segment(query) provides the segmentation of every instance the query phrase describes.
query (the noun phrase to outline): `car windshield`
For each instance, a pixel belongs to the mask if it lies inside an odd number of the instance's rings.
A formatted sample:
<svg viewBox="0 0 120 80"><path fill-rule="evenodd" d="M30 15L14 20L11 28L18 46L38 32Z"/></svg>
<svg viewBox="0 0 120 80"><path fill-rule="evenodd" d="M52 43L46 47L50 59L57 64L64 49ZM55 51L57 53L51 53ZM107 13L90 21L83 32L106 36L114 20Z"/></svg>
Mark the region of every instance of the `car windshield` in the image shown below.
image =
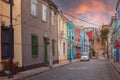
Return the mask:
<svg viewBox="0 0 120 80"><path fill-rule="evenodd" d="M88 56L88 54L82 54L82 56Z"/></svg>

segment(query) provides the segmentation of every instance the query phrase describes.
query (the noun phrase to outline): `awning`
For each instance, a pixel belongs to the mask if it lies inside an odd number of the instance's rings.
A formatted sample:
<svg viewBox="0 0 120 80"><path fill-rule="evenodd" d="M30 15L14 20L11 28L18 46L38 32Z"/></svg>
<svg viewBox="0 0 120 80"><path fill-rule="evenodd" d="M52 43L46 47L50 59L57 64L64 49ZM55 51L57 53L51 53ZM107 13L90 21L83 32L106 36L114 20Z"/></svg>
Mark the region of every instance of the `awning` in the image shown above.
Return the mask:
<svg viewBox="0 0 120 80"><path fill-rule="evenodd" d="M118 47L120 47L120 41L116 42L115 46Z"/></svg>

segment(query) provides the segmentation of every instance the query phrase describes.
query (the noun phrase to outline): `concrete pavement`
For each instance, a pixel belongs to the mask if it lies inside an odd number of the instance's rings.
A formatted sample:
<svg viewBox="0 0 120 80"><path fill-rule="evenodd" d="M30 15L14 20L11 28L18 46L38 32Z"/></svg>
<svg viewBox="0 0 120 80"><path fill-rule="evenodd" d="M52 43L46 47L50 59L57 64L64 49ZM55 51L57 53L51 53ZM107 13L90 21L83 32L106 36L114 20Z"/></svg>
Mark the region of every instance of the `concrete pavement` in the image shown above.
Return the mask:
<svg viewBox="0 0 120 80"><path fill-rule="evenodd" d="M120 62L114 62L113 60L109 60L109 61L113 66L115 70L115 74L118 80L120 80Z"/></svg>
<svg viewBox="0 0 120 80"><path fill-rule="evenodd" d="M111 68L112 66L109 62L104 59L105 60L97 59L93 59L89 61L84 61L70 64L66 66L59 68L56 69L51 71L46 72L42 74L39 74L29 78L25 79L26 80L118 80L113 77L115 76L111 74L112 72Z"/></svg>
<svg viewBox="0 0 120 80"><path fill-rule="evenodd" d="M22 80L33 76L38 74L46 72L50 70L53 70L48 67L41 67L39 68L38 68L26 71L18 73L16 76L15 74L13 79L9 79L6 77L0 77L0 80ZM67 61L63 62L58 63L60 64L55 64L53 65L53 69L64 66L70 63L68 62L70 61ZM80 61L80 59L76 59L71 61L73 62L71 63L76 62Z"/></svg>

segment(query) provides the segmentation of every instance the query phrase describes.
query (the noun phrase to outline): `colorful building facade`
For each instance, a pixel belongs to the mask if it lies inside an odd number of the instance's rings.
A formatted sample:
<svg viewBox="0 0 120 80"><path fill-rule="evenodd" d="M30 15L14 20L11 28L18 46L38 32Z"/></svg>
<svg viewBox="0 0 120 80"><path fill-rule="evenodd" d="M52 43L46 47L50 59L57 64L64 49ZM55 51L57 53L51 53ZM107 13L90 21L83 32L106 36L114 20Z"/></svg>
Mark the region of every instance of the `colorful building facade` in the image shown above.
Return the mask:
<svg viewBox="0 0 120 80"><path fill-rule="evenodd" d="M62 13L63 12L58 12L57 18L58 24L58 52L59 62L66 61L67 59L67 33L65 32L67 32L66 28L67 30L66 23L66 19Z"/></svg>
<svg viewBox="0 0 120 80"><path fill-rule="evenodd" d="M117 32L116 34L115 30L117 26L116 27L117 17L116 16L112 16L111 19L110 24L110 28L108 36L108 51L110 58L114 60L115 58L115 54L116 54L115 50L117 50L115 48L119 46L116 45L114 45L118 43L116 41L117 37L116 39L117 35Z"/></svg>
<svg viewBox="0 0 120 80"><path fill-rule="evenodd" d="M76 54L75 41L75 29L73 23L67 20L66 24L67 26L67 48L68 46L67 51L67 56L68 60L72 60L76 58Z"/></svg>
<svg viewBox="0 0 120 80"><path fill-rule="evenodd" d="M94 52L93 54L94 48L94 27L87 27L83 28L86 33L88 36L89 40L90 52L90 57L95 56Z"/></svg>
<svg viewBox="0 0 120 80"><path fill-rule="evenodd" d="M76 45L76 59L80 59L81 54L80 56L81 53L80 50L81 49L80 42L80 28L79 27L75 27L75 32L76 42L75 47Z"/></svg>
<svg viewBox="0 0 120 80"><path fill-rule="evenodd" d="M119 37L120 33L119 34L120 30L120 0L118 0L116 7L116 11L117 13L116 17L113 21L113 25L115 26L114 31L115 40L114 41L114 45L115 51L114 49L115 55L114 53L116 61L120 61L120 44L119 46L120 40L120 35Z"/></svg>
<svg viewBox="0 0 120 80"><path fill-rule="evenodd" d="M90 53L89 48L89 38L85 31L82 31L80 34L80 40L81 50L81 54L83 54L85 52Z"/></svg>

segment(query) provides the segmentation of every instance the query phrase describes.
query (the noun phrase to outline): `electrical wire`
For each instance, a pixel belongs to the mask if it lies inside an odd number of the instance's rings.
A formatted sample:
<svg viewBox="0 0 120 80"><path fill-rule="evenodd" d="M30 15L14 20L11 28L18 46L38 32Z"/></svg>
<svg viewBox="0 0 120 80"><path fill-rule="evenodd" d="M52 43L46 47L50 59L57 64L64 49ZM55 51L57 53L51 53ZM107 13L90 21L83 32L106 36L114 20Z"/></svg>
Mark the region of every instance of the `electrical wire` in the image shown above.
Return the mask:
<svg viewBox="0 0 120 80"><path fill-rule="evenodd" d="M99 26L99 25L89 22L83 19L81 19L72 15L65 12L62 13L71 17L81 21L95 26Z"/></svg>
<svg viewBox="0 0 120 80"><path fill-rule="evenodd" d="M89 24L96 26L100 26L98 25L93 23L83 19L81 19L72 15L65 12L62 13L65 14L71 17L81 21L86 23ZM18 24L14 24L14 26L21 25L22 24L26 24L33 20L34 19L36 19L34 18L32 19L31 19L25 22ZM0 15L0 16L7 17L5 18L9 18L11 17L1 14ZM43 2L39 0L38 0L41 4ZM17 19L13 18L13 20L17 21ZM20 22L21 22L21 21L20 20Z"/></svg>

